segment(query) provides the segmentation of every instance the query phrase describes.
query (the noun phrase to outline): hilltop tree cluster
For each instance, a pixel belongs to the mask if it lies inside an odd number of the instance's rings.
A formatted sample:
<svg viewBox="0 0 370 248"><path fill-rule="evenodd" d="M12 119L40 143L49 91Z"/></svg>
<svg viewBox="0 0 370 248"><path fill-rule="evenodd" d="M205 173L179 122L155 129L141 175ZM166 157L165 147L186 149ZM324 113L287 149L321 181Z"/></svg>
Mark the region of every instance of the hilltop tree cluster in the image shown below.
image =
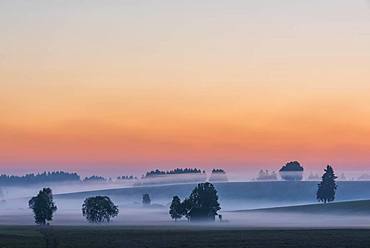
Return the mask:
<svg viewBox="0 0 370 248"><path fill-rule="evenodd" d="M186 174L195 174L202 173L202 171L200 169L194 168L186 168L184 169L180 168L176 168L176 169L168 171L162 171L158 169L155 169L157 170L147 172L144 177L146 178L151 177L159 176L164 175L169 175ZM204 174L206 172L204 171L203 171Z"/></svg>
<svg viewBox="0 0 370 248"><path fill-rule="evenodd" d="M83 182L106 182L109 180L101 176L92 175L94 176L86 177L85 178L84 177Z"/></svg>
<svg viewBox="0 0 370 248"><path fill-rule="evenodd" d="M137 180L137 179L136 175L135 177L132 175L128 176L119 176L118 175L117 180Z"/></svg>

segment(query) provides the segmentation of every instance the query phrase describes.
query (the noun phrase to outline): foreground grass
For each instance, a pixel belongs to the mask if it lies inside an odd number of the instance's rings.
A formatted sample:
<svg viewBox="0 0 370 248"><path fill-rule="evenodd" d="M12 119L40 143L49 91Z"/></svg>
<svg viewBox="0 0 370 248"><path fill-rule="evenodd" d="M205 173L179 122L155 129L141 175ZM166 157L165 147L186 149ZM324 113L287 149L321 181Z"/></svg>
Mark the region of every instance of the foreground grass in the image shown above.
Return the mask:
<svg viewBox="0 0 370 248"><path fill-rule="evenodd" d="M0 247L19 248L46 248L70 248L74 247L83 248L93 248L97 247L112 248L128 247L131 248L148 247L152 248L181 247L185 248L230 247L236 248L243 247L253 248L278 247L300 247L304 248L315 247L355 248L360 247L370 247L370 230L362 229L340 229L336 230L330 229L284 230L280 229L272 230L214 229L196 228L197 229L185 228L176 228L172 229L157 227L110 227L106 226L94 227L76 227L60 226L48 228L29 227L25 226L19 227L5 227L0 227Z"/></svg>

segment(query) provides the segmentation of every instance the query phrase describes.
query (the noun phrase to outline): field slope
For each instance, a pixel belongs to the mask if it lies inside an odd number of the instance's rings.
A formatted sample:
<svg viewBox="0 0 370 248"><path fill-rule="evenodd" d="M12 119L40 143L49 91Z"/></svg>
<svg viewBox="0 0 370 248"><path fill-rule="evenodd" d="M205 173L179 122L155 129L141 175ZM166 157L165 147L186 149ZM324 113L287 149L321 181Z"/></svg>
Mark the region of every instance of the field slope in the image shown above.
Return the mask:
<svg viewBox="0 0 370 248"><path fill-rule="evenodd" d="M292 206L281 207L265 208L250 210L238 210L233 212L257 212L280 213L291 213L314 214L339 214L362 215L370 215L370 200L357 200L355 201L348 201L336 202L324 204L320 203L316 204L312 204Z"/></svg>

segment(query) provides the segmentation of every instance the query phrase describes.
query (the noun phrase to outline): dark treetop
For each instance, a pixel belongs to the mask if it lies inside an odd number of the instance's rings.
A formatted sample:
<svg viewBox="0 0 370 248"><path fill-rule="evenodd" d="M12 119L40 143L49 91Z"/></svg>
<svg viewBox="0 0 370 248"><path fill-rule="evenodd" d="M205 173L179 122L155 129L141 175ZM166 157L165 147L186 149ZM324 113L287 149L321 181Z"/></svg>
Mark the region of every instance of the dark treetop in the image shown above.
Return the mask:
<svg viewBox="0 0 370 248"><path fill-rule="evenodd" d="M289 162L278 171L303 171L304 169L300 164L298 161L292 161L294 162Z"/></svg>

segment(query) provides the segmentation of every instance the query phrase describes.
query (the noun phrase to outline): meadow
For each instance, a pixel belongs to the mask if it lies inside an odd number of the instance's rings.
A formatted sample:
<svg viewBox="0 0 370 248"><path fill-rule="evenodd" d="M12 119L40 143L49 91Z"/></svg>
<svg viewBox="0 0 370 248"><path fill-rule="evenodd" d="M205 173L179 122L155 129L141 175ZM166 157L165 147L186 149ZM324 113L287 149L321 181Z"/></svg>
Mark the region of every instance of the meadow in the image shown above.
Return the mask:
<svg viewBox="0 0 370 248"><path fill-rule="evenodd" d="M310 230L302 229L227 229L192 227L177 227L165 228L157 226L149 227L144 227L136 226L132 227L110 226L57 226L46 228L41 228L33 226L2 226L0 229L0 247L25 248L70 248L74 247L87 248L103 247L110 248L146 248L144 247L157 248L183 247L202 248L230 247L237 248L246 247L250 248L277 247L307 248L314 247L318 248L330 247L343 248L370 247L370 230L364 229L312 229Z"/></svg>

